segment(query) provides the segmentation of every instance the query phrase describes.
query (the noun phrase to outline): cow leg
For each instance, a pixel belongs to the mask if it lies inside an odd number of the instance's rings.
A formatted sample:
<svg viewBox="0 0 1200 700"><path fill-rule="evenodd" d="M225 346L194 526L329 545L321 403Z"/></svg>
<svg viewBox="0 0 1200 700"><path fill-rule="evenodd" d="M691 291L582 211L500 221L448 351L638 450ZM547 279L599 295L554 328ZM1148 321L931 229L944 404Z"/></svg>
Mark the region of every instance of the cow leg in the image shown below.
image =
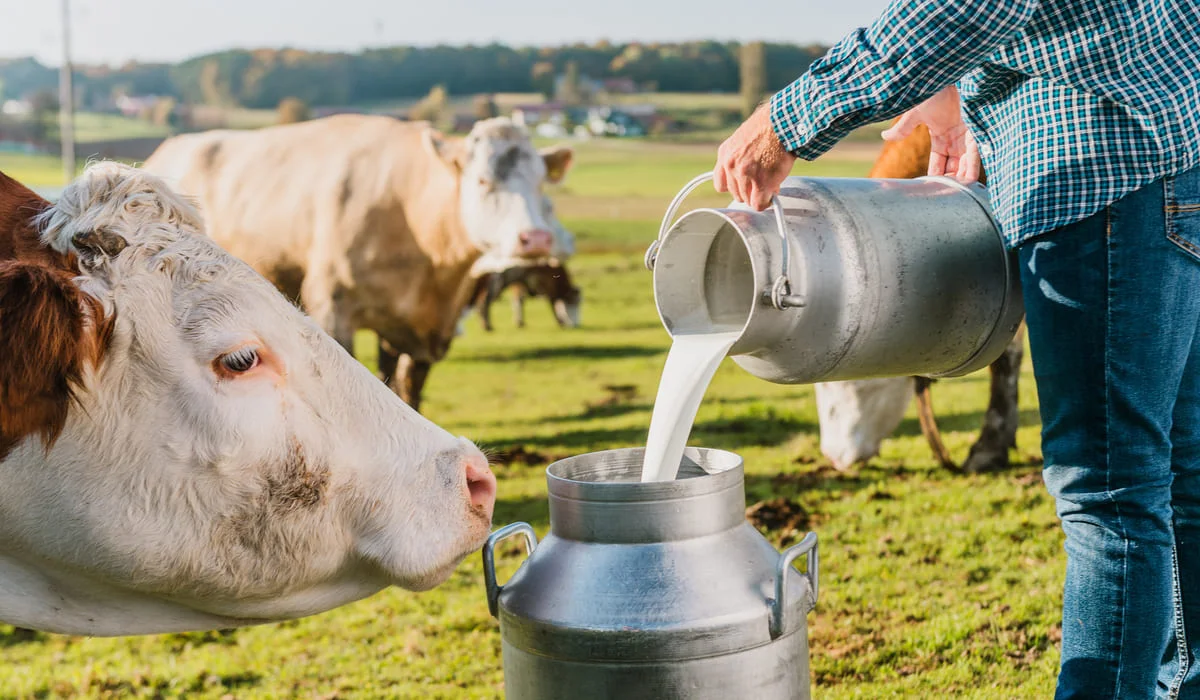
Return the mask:
<svg viewBox="0 0 1200 700"><path fill-rule="evenodd" d="M378 338L378 357L377 361L378 369L378 375L383 382L397 393L396 386L394 382L401 353L383 338Z"/></svg>
<svg viewBox="0 0 1200 700"><path fill-rule="evenodd" d="M414 360L409 354L402 355L399 371L394 381L393 387L404 401L416 410L420 412L420 405L424 386L431 368L431 362Z"/></svg>
<svg viewBox="0 0 1200 700"><path fill-rule="evenodd" d="M479 316L481 324L486 332L493 332L493 327L490 317L490 306L494 299L492 289L496 275L491 273L479 278L471 301L471 305Z"/></svg>
<svg viewBox="0 0 1200 700"><path fill-rule="evenodd" d="M554 316L560 327L565 328L570 328L574 327L574 323L569 313L566 301L561 298L551 300L551 306Z"/></svg>
<svg viewBox="0 0 1200 700"><path fill-rule="evenodd" d="M1019 421L1018 393L1020 370L1024 354L1024 327L1023 325L1002 355L990 367L991 382L989 403L980 435L971 448L967 459L963 466L965 471L973 473L1003 469L1009 465L1009 449L1016 447L1016 437Z"/></svg>
<svg viewBox="0 0 1200 700"><path fill-rule="evenodd" d="M525 328L524 304L526 293L523 284L518 284L513 287L513 296L512 303L514 322L518 328Z"/></svg>
<svg viewBox="0 0 1200 700"><path fill-rule="evenodd" d="M348 352L354 356L354 338L353 311L346 292L340 289L331 289L331 285L321 283L317 275L311 275L305 278L301 291L301 300L304 308L312 319L338 342Z"/></svg>

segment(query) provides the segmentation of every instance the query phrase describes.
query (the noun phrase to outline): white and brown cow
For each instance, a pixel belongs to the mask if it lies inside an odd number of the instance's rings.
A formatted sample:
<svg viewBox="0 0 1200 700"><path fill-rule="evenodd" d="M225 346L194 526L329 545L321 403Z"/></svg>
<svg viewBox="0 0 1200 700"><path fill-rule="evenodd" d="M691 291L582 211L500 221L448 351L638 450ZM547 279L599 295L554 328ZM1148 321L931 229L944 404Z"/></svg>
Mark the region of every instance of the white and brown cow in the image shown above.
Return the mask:
<svg viewBox="0 0 1200 700"><path fill-rule="evenodd" d="M349 350L356 328L373 329L380 338L380 372L409 404L417 408L430 366L446 354L471 287L468 272L483 252L503 258L544 258L555 248L553 228L543 215L541 186L562 178L573 154L567 147L539 154L525 131L504 117L478 122L465 138L447 138L425 123L407 123L383 116L343 115L249 132L216 131L167 139L145 164L199 202L213 239L278 285L289 298L299 299L307 311Z"/></svg>
<svg viewBox="0 0 1200 700"><path fill-rule="evenodd" d="M392 584L417 591L438 585L488 535L496 482L477 447L435 426L401 401L259 275L204 236L198 212L157 178L118 163L94 164L52 204L0 174L0 620L20 627L87 635L121 635L230 627L310 615L369 595Z"/></svg>

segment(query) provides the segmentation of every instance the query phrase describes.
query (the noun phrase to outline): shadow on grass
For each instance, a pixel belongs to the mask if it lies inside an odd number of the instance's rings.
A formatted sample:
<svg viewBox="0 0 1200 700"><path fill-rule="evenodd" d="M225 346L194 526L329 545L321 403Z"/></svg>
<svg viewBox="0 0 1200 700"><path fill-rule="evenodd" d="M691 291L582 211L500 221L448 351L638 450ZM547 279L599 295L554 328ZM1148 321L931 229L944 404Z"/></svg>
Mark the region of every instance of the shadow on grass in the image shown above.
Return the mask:
<svg viewBox="0 0 1200 700"><path fill-rule="evenodd" d="M538 496L524 496L512 498L498 498L495 506L493 520L493 528L520 521L529 523L540 530L549 524L548 498L542 494Z"/></svg>
<svg viewBox="0 0 1200 700"><path fill-rule="evenodd" d="M577 345L567 345L554 347L523 348L510 351L493 351L465 353L456 359L463 361L479 361L500 362L530 360L564 359L587 360L607 360L655 356L666 353L666 348L636 345L595 346Z"/></svg>
<svg viewBox="0 0 1200 700"><path fill-rule="evenodd" d="M981 430L987 410L982 410L959 413L938 413L935 399L934 412L940 432L971 432ZM896 437L903 436L918 437L922 435L919 422L913 418L905 418L892 436ZM1019 411L1018 425L1022 427L1040 424L1040 415L1036 409L1027 409Z"/></svg>
<svg viewBox="0 0 1200 700"><path fill-rule="evenodd" d="M0 626L0 648L4 648L13 647L32 642L40 642L45 640L46 636L41 632L25 628L6 626Z"/></svg>
<svg viewBox="0 0 1200 700"><path fill-rule="evenodd" d="M813 423L768 409L735 416L697 422L693 427L689 444L720 449L735 450L751 446L778 446L800 432L816 433L818 427ZM618 446L631 447L643 445L648 431L646 427L637 427L584 429L568 431L547 435L536 435L514 438L505 442L512 445L571 449L575 454ZM649 410L647 404L622 404L593 409L608 413L576 414L570 420L602 415L615 416L638 410Z"/></svg>

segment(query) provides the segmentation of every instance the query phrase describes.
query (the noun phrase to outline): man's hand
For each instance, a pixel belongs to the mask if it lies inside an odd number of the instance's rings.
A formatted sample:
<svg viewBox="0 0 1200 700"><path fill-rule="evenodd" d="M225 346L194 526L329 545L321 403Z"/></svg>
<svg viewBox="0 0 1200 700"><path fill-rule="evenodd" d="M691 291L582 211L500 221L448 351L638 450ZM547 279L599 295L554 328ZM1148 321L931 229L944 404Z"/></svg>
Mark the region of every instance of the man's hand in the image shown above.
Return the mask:
<svg viewBox="0 0 1200 700"><path fill-rule="evenodd" d="M931 140L931 149L928 171L928 175L945 175L953 177L966 185L978 180L981 172L980 158L976 144L961 116L958 92L954 86L948 86L916 107L905 113L893 126L882 133L884 140L899 141L910 135L917 125L923 124L928 128Z"/></svg>
<svg viewBox="0 0 1200 700"><path fill-rule="evenodd" d="M719 147L716 165L714 169L714 186L718 192L730 192L736 200L750 206L759 211L766 209L791 170L796 158L787 152L775 133L771 124L768 105L762 105Z"/></svg>

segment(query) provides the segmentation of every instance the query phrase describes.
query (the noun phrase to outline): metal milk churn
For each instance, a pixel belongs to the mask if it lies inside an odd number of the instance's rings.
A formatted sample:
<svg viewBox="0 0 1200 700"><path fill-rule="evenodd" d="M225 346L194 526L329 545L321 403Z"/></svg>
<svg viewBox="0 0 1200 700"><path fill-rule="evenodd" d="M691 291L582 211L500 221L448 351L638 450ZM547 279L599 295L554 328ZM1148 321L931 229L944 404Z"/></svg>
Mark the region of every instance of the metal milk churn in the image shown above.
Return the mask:
<svg viewBox="0 0 1200 700"><path fill-rule="evenodd" d="M1024 314L1015 255L1006 250L982 185L965 186L949 178L887 179L789 177L768 211L760 213L738 204L725 209L696 209L671 222L684 197L712 176L704 174L691 181L670 204L657 239L646 253L646 264L654 273L654 292L660 318L671 335L717 332L741 332L730 353L737 364L759 378L778 383L803 383L909 375L944 377L965 375L993 363L1014 336Z"/></svg>
<svg viewBox="0 0 1200 700"><path fill-rule="evenodd" d="M688 447L676 481L639 482L644 449L632 448L586 454L556 462L547 469L551 531L539 544L530 525L521 522L496 530L482 549L489 607L500 623L506 694L510 700L804 700L811 697L806 614L816 605L818 582L817 540L814 532L781 554L745 519L743 460L732 452ZM506 584L497 586L494 548L501 540L520 534L524 536L530 556ZM807 555L807 573L792 568L796 558Z"/></svg>

